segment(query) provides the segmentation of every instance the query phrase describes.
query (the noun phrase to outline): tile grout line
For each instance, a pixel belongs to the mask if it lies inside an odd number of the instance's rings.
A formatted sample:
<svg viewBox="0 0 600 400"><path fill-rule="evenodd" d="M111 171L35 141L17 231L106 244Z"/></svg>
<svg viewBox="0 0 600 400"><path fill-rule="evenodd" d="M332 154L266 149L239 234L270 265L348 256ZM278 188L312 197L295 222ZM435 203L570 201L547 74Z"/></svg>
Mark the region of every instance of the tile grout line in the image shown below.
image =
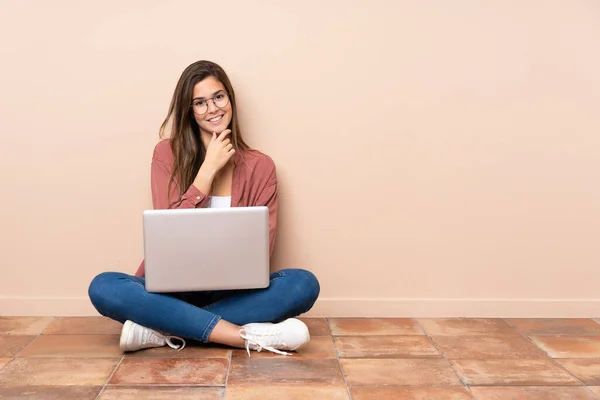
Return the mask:
<svg viewBox="0 0 600 400"><path fill-rule="evenodd" d="M35 336L31 341L24 346L21 350L17 352L9 362L3 368L7 365L13 361L28 347L43 334L48 327L58 318L52 316L52 320L48 323L48 325L41 330L39 334L35 335L20 335L23 336Z"/></svg>
<svg viewBox="0 0 600 400"><path fill-rule="evenodd" d="M522 332L515 326L508 321L506 317L501 319L510 326L523 337L547 356L548 359L561 369L578 381L584 387L591 393L595 396L597 395L582 381L552 357L543 349L539 346L528 336ZM558 334L553 336L559 336Z"/></svg>
<svg viewBox="0 0 600 400"><path fill-rule="evenodd" d="M332 333L330 323L330 318L324 318L329 332L329 335L333 343L335 354L339 369L343 379L347 392L349 400L352 400L352 395L346 379L346 377L341 363L339 354L335 339L335 337Z"/></svg>
<svg viewBox="0 0 600 400"><path fill-rule="evenodd" d="M58 320L58 317L52 317L52 319L48 324L46 327L44 327L38 336L42 335L50 326L53 323Z"/></svg>
<svg viewBox="0 0 600 400"><path fill-rule="evenodd" d="M112 378L123 361L126 356L126 355L124 352L121 358L107 379L105 383L98 394L95 399L98 400L107 386L109 382Z"/></svg>
<svg viewBox="0 0 600 400"><path fill-rule="evenodd" d="M228 359L227 372L225 380L224 390L223 397L224 399L227 394L228 384L228 379L229 379L232 362L233 356L233 350L229 350L229 355Z"/></svg>
<svg viewBox="0 0 600 400"><path fill-rule="evenodd" d="M16 360L19 355L20 354L29 346L42 335L45 330L57 319L56 317L52 317L52 318L48 324L48 325L43 328L37 335L6 335L9 336L36 336L29 342L20 350L12 357L10 359L4 366L0 367L0 371Z"/></svg>
<svg viewBox="0 0 600 400"><path fill-rule="evenodd" d="M477 398L471 390L470 386L465 383L461 377L456 371L454 367L443 352L438 345L434 340L419 323L417 318L411 318L414 323L419 327L424 334L431 342L436 349L447 363L463 385L474 400L477 400Z"/></svg>

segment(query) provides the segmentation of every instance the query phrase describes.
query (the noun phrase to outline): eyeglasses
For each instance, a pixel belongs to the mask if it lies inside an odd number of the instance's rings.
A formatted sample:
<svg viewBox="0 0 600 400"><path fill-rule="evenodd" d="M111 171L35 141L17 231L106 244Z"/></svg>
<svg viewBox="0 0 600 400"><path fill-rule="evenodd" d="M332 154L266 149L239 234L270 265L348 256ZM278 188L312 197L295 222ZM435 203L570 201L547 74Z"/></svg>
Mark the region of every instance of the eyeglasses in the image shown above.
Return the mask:
<svg viewBox="0 0 600 400"><path fill-rule="evenodd" d="M229 102L229 97L227 93L223 91L217 93L212 97L205 99L197 99L193 100L192 106L194 113L200 115L205 114L208 110L208 104L209 100L212 100L214 105L219 108L223 108L227 106Z"/></svg>

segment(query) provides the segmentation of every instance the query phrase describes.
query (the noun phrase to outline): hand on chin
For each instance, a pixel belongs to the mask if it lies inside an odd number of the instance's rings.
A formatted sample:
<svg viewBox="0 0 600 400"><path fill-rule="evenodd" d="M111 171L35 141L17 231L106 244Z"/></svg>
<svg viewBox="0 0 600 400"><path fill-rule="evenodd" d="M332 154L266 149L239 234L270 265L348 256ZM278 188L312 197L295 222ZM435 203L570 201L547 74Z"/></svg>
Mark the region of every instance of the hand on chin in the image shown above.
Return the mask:
<svg viewBox="0 0 600 400"><path fill-rule="evenodd" d="M221 134L224 130L228 129L228 127L224 125L221 125L217 126L208 128L202 127L201 130L202 131L204 135L212 137L213 133L213 132L217 134L217 136Z"/></svg>

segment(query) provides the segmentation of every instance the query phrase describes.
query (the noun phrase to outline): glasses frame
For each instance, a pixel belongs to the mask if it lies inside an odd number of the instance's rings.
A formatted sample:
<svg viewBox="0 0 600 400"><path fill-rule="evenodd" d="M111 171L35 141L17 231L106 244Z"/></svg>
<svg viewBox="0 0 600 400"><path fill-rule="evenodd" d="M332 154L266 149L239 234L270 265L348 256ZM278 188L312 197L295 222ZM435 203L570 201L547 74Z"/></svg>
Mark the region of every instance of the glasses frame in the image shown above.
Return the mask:
<svg viewBox="0 0 600 400"><path fill-rule="evenodd" d="M227 103L223 106L221 107L217 105L215 100L214 97L215 97L221 93L222 92L219 92L213 96L209 98L203 99L206 103L206 111L203 113L196 113L194 109L194 103L190 104L190 107L195 115L205 115L208 111L208 101L211 100L215 106L219 109L221 109L227 106L231 101L231 96L229 92L227 91L223 91L227 97Z"/></svg>

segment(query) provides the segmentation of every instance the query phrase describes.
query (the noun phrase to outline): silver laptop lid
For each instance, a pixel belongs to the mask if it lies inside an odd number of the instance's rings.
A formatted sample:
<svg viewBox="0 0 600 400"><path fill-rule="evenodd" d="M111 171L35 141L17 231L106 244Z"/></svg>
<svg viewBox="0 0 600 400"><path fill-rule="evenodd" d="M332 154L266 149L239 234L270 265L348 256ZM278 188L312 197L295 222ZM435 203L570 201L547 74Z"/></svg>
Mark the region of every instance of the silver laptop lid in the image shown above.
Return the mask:
<svg viewBox="0 0 600 400"><path fill-rule="evenodd" d="M267 207L234 207L232 208L212 208L157 210L145 210L143 215L145 270L145 289L150 292L176 292L216 290L264 288L269 284L269 216Z"/></svg>

